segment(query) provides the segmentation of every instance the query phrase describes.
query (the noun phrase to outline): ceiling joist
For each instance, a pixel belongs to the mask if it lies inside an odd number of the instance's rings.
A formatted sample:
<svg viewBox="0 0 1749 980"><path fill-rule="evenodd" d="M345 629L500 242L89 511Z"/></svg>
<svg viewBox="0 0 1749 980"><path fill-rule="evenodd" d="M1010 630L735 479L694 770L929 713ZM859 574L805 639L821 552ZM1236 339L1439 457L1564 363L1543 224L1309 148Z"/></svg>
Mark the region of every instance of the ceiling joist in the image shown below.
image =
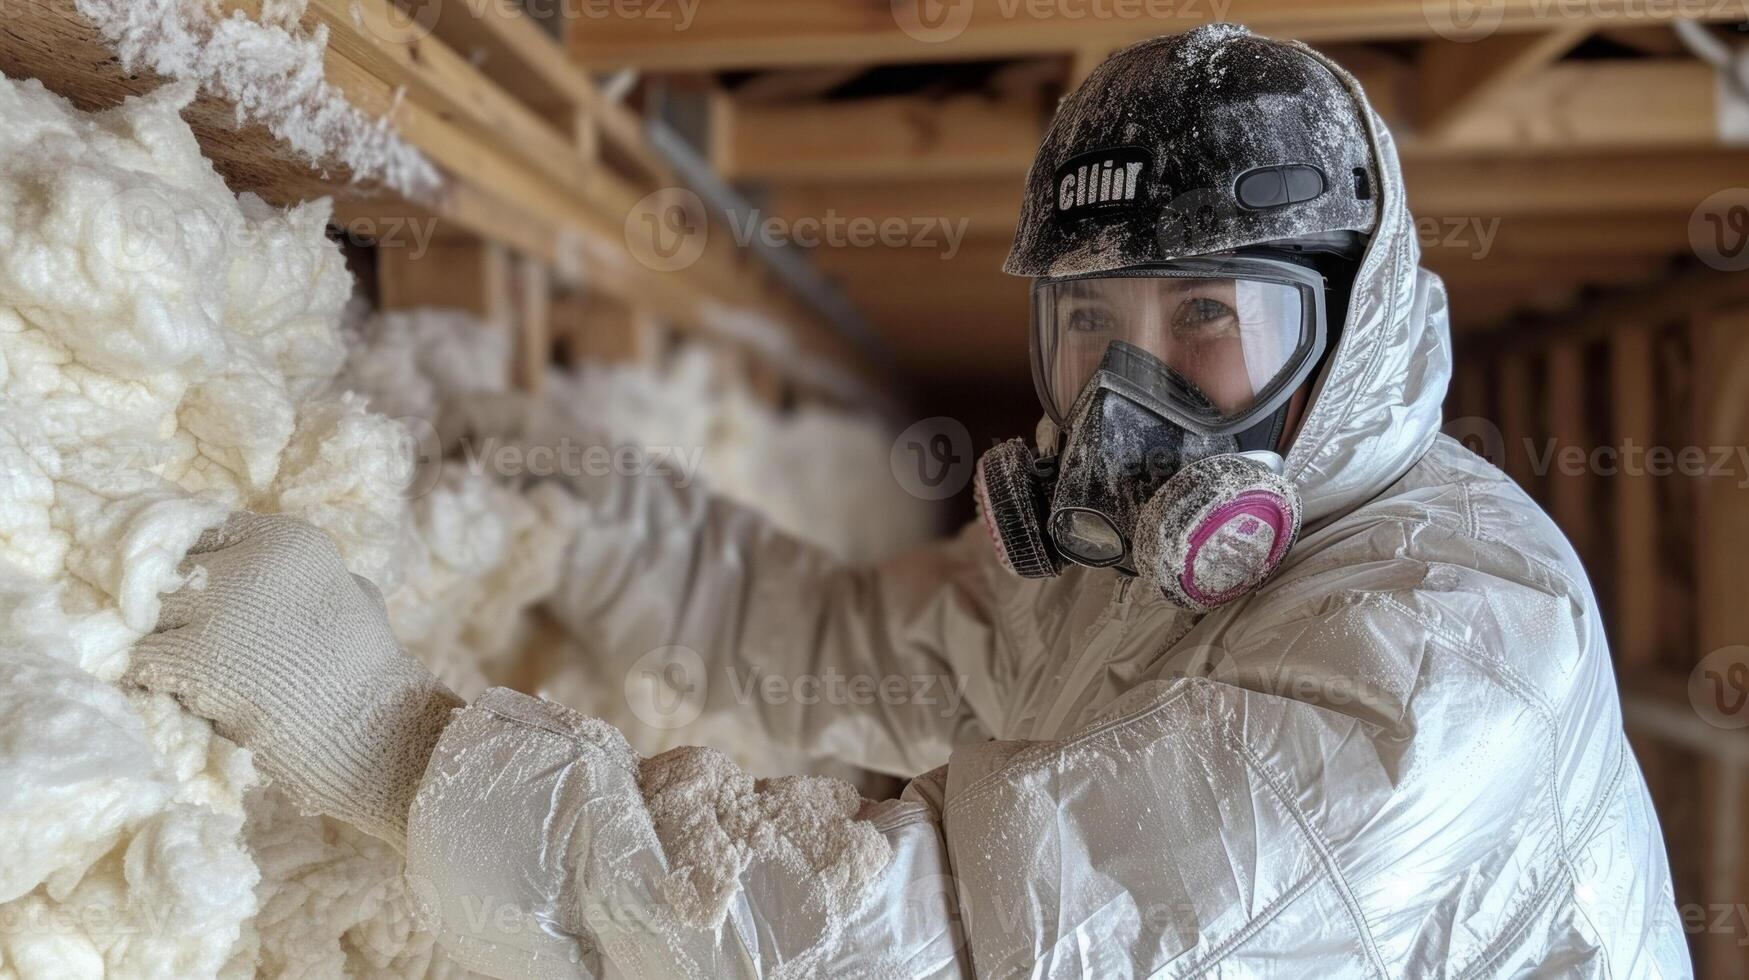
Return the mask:
<svg viewBox="0 0 1749 980"><path fill-rule="evenodd" d="M732 179L780 181L838 181L952 179L975 177L1019 178L1025 174L1042 136L1046 114L1036 93L997 99L972 94L940 99L918 94L856 100L765 103L726 99L713 123L719 170ZM1591 154L1603 150L1665 150L1719 146L1717 81L1711 68L1693 60L1647 59L1559 63L1486 96L1483 103L1446 125L1440 138L1428 138L1406 127L1398 139L1405 160L1483 155ZM1370 91L1388 89L1394 84L1389 72L1375 66L1365 83Z"/></svg>
<svg viewBox="0 0 1749 980"><path fill-rule="evenodd" d="M1590 28L1585 25L1562 25L1552 30L1523 33L1505 33L1467 44L1423 44L1417 82L1418 106L1417 130L1427 139L1438 140L1456 126L1485 110L1490 103L1512 86L1562 57L1588 35Z"/></svg>
<svg viewBox="0 0 1749 980"><path fill-rule="evenodd" d="M648 70L704 71L795 66L921 62L1044 55L1068 55L1190 29L1216 19L1244 23L1259 33L1318 41L1446 38L1474 42L1493 34L1643 27L1690 15L1723 22L1742 18L1738 4L1669 4L1630 0L1499 0L1487 5L1429 0L1184 0L1171 3L1106 0L1107 17L1094 16L1092 0L909 0L900 3L805 0L713 0L708 4L650 3L640 16L583 16L568 21L571 55L592 69L635 67Z"/></svg>

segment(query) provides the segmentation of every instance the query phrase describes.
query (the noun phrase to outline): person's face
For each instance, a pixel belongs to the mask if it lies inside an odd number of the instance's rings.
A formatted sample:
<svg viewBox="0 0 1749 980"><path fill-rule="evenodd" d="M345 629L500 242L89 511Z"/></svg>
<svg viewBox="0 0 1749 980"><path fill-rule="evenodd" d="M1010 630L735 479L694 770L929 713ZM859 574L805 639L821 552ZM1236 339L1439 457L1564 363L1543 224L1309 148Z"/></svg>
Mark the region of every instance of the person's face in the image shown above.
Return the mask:
<svg viewBox="0 0 1749 980"><path fill-rule="evenodd" d="M1071 283L1058 293L1058 322L1066 325L1063 351L1056 364L1069 376L1059 378L1058 390L1073 390L1086 382L1112 340L1123 339L1149 352L1202 392L1224 415L1248 409L1255 393L1246 366L1233 280L1135 278L1106 280L1095 286L1090 283Z"/></svg>

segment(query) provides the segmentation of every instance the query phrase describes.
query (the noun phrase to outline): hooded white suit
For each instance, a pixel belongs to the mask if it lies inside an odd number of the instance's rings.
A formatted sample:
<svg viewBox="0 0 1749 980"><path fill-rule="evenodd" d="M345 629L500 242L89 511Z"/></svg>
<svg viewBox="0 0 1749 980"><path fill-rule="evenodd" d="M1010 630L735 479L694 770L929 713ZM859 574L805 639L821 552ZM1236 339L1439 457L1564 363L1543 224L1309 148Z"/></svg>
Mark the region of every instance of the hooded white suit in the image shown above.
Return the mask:
<svg viewBox="0 0 1749 980"><path fill-rule="evenodd" d="M844 567L724 502L649 480L594 488L596 522L578 535L558 613L577 636L627 660L666 644L694 648L707 664L709 708L735 709L730 673L942 678L966 684L964 702L744 705L778 738L893 773L920 774L901 799L864 808L895 855L844 929L827 929L805 905L806 876L785 861L753 860L720 929L681 927L655 907L627 920L595 914L628 893L661 905L648 881L667 867L632 770L568 709L500 689L484 695L446 730L411 816L408 864L460 962L502 976L1076 976L1675 977L1691 972L1656 817L1622 729L1609 653L1587 577L1562 534L1516 484L1438 431L1451 360L1444 287L1418 265L1418 249L1390 136L1369 112L1383 214L1359 274L1346 324L1286 463L1304 501L1305 533L1264 589L1197 620L1111 572L1075 569L1055 580L1019 580L997 564L982 530L872 569Z"/></svg>

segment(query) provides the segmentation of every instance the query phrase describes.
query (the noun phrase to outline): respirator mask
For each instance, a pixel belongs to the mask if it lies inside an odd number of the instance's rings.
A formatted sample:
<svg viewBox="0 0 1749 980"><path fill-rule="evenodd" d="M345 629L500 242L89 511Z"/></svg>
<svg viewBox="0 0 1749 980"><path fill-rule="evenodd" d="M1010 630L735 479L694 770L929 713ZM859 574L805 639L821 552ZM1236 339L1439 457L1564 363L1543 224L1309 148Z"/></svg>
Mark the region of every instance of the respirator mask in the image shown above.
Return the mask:
<svg viewBox="0 0 1749 980"><path fill-rule="evenodd" d="M977 464L977 503L1001 559L1019 576L1054 577L1069 563L1136 574L1183 608L1205 612L1253 591L1278 567L1300 530L1300 501L1275 450L1284 431L1292 397L1320 362L1328 343L1324 278L1310 261L1266 248L1081 276L1039 279L1033 289L1031 352L1035 386L1058 435L1037 454L1021 439L992 448Z"/></svg>

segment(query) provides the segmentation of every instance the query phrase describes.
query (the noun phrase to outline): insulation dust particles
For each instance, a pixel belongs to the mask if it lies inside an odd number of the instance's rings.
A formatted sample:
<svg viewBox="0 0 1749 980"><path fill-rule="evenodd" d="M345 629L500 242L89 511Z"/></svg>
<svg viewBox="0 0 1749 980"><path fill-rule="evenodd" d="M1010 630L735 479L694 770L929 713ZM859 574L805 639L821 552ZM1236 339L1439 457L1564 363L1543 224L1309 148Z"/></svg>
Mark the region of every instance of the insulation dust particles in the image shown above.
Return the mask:
<svg viewBox="0 0 1749 980"><path fill-rule="evenodd" d="M239 11L221 17L213 0L74 0L77 11L94 23L127 70L148 69L167 78L192 81L234 106L238 125L253 121L318 166L337 160L359 181L378 181L413 198L433 193L441 181L436 168L416 149L398 137L387 119L375 119L356 108L325 79L324 62L328 34L325 24L306 32L301 26L306 0L262 0L256 20Z"/></svg>
<svg viewBox="0 0 1749 980"><path fill-rule="evenodd" d="M161 594L184 585L177 568L194 540L236 508L295 514L331 534L350 568L382 589L399 640L466 697L513 677L526 689L590 691L572 706L619 721L618 674L592 681L586 654L530 613L556 586L565 541L584 524L579 502L554 484L519 486L451 464L429 474L414 462L454 401L503 396L503 337L455 314L363 315L347 307L353 283L325 232L327 201L280 210L225 188L179 115L194 87L180 83L99 114L82 114L35 82L0 79L0 770L0 978L457 975L412 914L398 856L386 845L334 821L302 815L256 773L249 756L167 698L117 686L133 643L155 625ZM667 392L675 445L704 446L705 473L794 527L868 528L868 502L808 491L796 471L845 476L885 465L886 437L865 421L826 412L778 422L704 369L682 364L660 373L622 371L552 378L573 416L625 392ZM685 911L709 920L744 862L778 838L800 840L852 879L873 867L868 842L784 827L798 791L824 820L849 808L855 792L832 782L778 785L769 799L727 758L690 748L647 763L666 844L686 854ZM843 553L920 538L928 524L918 502L893 502L891 524L825 542ZM731 825L693 828L666 801L726 794L749 805ZM740 739L741 763L789 765ZM776 496L748 474L782 472L789 484ZM805 427L811 456L786 449Z"/></svg>

